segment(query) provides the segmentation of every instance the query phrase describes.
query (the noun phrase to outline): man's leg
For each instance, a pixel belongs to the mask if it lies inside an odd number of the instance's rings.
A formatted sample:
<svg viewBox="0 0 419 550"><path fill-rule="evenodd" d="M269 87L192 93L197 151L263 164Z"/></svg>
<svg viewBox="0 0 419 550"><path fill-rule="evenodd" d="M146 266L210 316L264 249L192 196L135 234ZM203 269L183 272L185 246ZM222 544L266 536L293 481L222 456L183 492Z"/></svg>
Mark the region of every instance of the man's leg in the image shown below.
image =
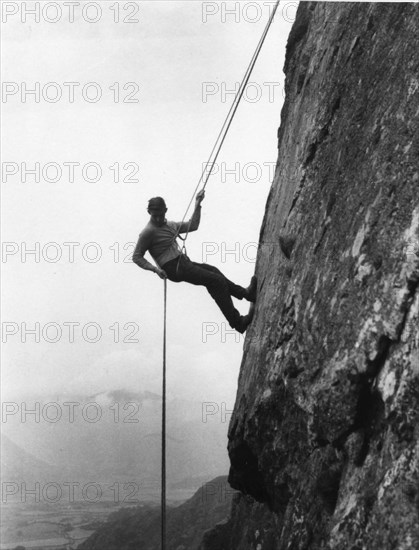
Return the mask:
<svg viewBox="0 0 419 550"><path fill-rule="evenodd" d="M232 328L237 328L240 324L241 318L240 314L233 304L230 292L228 281L218 270L214 270L208 269L197 263L188 260L182 264L182 279L192 284L205 286L211 296L217 304Z"/></svg>
<svg viewBox="0 0 419 550"><path fill-rule="evenodd" d="M232 302L231 295L240 299L244 297L249 298L246 294L248 290L233 283L226 278L216 267L205 264L201 264L191 261L186 255L171 261L162 266L171 281L176 282L188 282L195 285L205 286L210 294L217 304L232 328L241 333L245 332L253 317L254 308L253 303L249 313L245 316L241 316ZM255 293L256 280L253 276L252 281ZM230 290L235 293L231 294Z"/></svg>
<svg viewBox="0 0 419 550"><path fill-rule="evenodd" d="M189 258L182 256L178 264L178 260L169 262L162 267L166 272L170 280L177 282L185 281L195 285L205 286L210 294L217 304L231 327L243 333L246 329L249 321L247 317L243 317L234 306L231 298L228 281L217 269L207 269L200 264L192 262Z"/></svg>
<svg viewBox="0 0 419 550"><path fill-rule="evenodd" d="M222 276L226 281L228 285L230 295L236 298L241 300L246 297L247 291L243 286L237 285L225 277L225 276L217 267L203 263L201 264L194 262L191 263L195 266L197 266Z"/></svg>

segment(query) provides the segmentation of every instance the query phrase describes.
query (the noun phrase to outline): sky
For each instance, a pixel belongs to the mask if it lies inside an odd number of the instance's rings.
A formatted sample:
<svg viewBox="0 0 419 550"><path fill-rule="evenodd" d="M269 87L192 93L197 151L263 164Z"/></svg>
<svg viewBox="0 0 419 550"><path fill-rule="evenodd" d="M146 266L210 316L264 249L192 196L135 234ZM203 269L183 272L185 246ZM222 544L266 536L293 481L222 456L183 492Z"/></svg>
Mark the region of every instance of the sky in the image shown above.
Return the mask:
<svg viewBox="0 0 419 550"><path fill-rule="evenodd" d="M95 2L69 3L39 2L39 21L18 2L3 2L2 71L3 86L2 193L3 347L2 376L3 400L18 400L34 394L92 394L113 389L160 392L162 363L163 283L154 273L143 271L129 260L139 233L148 221L146 207L149 197L164 196L170 220L181 221L231 102L235 85L240 82L275 2L248 2L154 1L134 2ZM192 260L216 265L230 279L247 287L254 270L256 245L277 158L277 132L283 100L283 67L286 43L298 2L282 2L219 158L219 165L207 186L199 231L190 234L186 248ZM232 332L205 288L168 282L167 397L221 403L233 409L244 338ZM242 314L247 313L248 302L235 302ZM26 2L26 9L36 9L35 2Z"/></svg>

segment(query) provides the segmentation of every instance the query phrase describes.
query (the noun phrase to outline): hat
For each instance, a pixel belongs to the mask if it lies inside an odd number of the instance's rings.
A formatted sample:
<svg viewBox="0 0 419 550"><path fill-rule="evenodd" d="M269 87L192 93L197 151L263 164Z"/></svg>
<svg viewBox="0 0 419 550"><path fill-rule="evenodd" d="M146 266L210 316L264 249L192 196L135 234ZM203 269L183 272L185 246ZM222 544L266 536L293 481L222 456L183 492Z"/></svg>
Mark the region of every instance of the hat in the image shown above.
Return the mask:
<svg viewBox="0 0 419 550"><path fill-rule="evenodd" d="M148 210L155 212L162 212L167 210L167 208L164 199L161 197L154 197L149 200L148 205Z"/></svg>

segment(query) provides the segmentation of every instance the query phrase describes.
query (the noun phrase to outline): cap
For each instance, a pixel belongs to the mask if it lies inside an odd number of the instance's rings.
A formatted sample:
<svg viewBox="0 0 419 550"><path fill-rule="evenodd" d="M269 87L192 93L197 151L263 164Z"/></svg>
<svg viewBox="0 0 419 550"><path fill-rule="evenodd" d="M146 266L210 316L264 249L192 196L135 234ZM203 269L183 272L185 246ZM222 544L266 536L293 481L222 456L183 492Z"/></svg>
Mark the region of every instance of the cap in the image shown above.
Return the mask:
<svg viewBox="0 0 419 550"><path fill-rule="evenodd" d="M161 197L154 197L149 200L148 205L148 210L150 210L154 212L161 212L166 211L167 208L164 199Z"/></svg>

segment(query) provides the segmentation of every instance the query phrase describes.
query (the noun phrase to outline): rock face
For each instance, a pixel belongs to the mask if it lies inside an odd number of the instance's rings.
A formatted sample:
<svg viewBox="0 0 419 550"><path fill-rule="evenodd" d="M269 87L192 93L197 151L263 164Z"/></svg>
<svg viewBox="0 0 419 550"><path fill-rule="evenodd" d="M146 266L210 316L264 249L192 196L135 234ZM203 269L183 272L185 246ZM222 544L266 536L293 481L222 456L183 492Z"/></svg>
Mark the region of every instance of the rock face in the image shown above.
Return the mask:
<svg viewBox="0 0 419 550"><path fill-rule="evenodd" d="M255 318L247 333L234 413L229 427L230 485L256 500L236 498L230 520L206 535L202 548L316 550L402 550L419 548L418 482L419 390L419 4L388 4L301 2L288 42L286 62L286 96L279 133L279 158L262 225L256 271L259 284Z"/></svg>

